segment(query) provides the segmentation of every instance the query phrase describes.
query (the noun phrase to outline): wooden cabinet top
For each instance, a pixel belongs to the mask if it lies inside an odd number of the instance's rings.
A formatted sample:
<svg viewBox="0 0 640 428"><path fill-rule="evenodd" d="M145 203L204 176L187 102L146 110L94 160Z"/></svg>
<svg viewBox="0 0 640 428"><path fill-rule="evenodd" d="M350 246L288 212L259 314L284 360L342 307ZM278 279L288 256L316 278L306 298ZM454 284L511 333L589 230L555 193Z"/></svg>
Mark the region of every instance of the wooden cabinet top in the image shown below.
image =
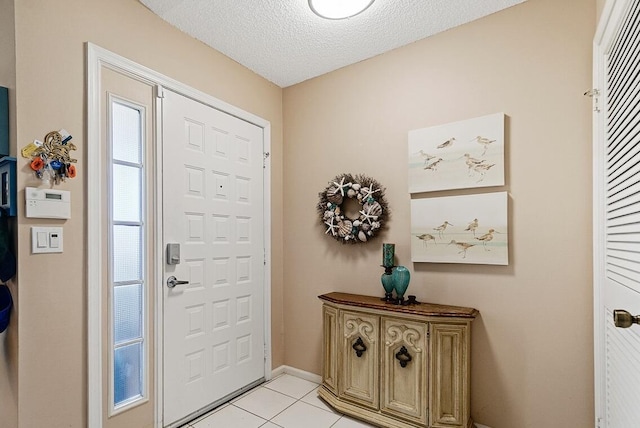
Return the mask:
<svg viewBox="0 0 640 428"><path fill-rule="evenodd" d="M382 301L380 297L360 295L347 293L333 292L318 296L321 300L332 303L393 312L407 314L412 314L424 316L442 317L475 318L479 313L476 309L472 308L425 303L420 302L419 304L403 306Z"/></svg>

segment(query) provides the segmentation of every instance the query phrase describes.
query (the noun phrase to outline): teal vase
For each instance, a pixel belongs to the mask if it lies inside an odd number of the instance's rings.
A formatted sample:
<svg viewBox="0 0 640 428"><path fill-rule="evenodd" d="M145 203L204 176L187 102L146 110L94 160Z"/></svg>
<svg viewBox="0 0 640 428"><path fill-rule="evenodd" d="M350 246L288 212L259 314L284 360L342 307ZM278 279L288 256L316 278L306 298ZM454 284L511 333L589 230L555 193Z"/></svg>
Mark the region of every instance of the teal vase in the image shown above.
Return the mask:
<svg viewBox="0 0 640 428"><path fill-rule="evenodd" d="M394 286L393 278L392 274L388 274L384 273L381 275L381 279L382 285L385 291L385 295L390 297L395 287Z"/></svg>
<svg viewBox="0 0 640 428"><path fill-rule="evenodd" d="M393 271L392 276L392 280L395 291L399 302L402 302L410 281L410 271L406 267L402 266L397 266Z"/></svg>

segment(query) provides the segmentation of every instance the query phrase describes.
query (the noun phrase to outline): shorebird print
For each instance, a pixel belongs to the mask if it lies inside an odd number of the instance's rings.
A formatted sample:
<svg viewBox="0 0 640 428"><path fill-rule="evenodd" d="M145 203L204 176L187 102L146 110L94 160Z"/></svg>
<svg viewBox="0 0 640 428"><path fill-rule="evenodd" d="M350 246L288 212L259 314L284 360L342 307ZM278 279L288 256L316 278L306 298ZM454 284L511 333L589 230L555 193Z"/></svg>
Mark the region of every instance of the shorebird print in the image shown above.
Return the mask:
<svg viewBox="0 0 640 428"><path fill-rule="evenodd" d="M465 230L466 231L472 231L474 238L475 236L475 230L477 229L478 225L478 220L476 217L467 227Z"/></svg>
<svg viewBox="0 0 640 428"><path fill-rule="evenodd" d="M475 139L476 142L484 146L484 150L481 156L485 155L488 149L489 145L496 141L497 140L491 140L487 138L481 136L477 136Z"/></svg>
<svg viewBox="0 0 640 428"><path fill-rule="evenodd" d="M432 242L436 243L435 237L433 235L429 234L421 234L416 237L422 241L423 241L425 247L427 247L427 242L430 241L434 241Z"/></svg>
<svg viewBox="0 0 640 428"><path fill-rule="evenodd" d="M493 238L493 234L496 233L500 233L493 229L489 229L487 233L479 237L474 238L482 242L483 246L486 251L490 251L490 250L486 248L486 243L491 241Z"/></svg>
<svg viewBox="0 0 640 428"><path fill-rule="evenodd" d="M482 164L478 164L473 167L473 171L474 171L480 174L480 179L476 182L480 182L484 180L484 176L491 167L495 166L495 164L481 163Z"/></svg>
<svg viewBox="0 0 640 428"><path fill-rule="evenodd" d="M424 170L427 170L436 171L439 163L444 159L441 158L437 158L437 159L424 167Z"/></svg>
<svg viewBox="0 0 640 428"><path fill-rule="evenodd" d="M453 137L437 146L438 149L440 149L452 146L456 139Z"/></svg>
<svg viewBox="0 0 640 428"><path fill-rule="evenodd" d="M471 173L474 168L475 167L479 165L485 164L486 160L482 159L477 159L472 157L467 153L466 152L463 156L465 159L465 163L467 164L468 168L469 175L471 175Z"/></svg>
<svg viewBox="0 0 640 428"><path fill-rule="evenodd" d="M446 220L443 224L433 229L437 231L440 238L443 238L443 232L446 230L447 226L453 226L452 224L447 221Z"/></svg>
<svg viewBox="0 0 640 428"><path fill-rule="evenodd" d="M423 166L426 167L431 160L436 158L437 157L424 152L423 150L419 150L418 153L418 155L424 159L424 163Z"/></svg>
<svg viewBox="0 0 640 428"><path fill-rule="evenodd" d="M468 249L476 245L474 244L466 243L462 242L458 242L454 240L451 240L449 244L449 245L453 244L460 250L457 254L463 254L463 258L466 258L466 253Z"/></svg>

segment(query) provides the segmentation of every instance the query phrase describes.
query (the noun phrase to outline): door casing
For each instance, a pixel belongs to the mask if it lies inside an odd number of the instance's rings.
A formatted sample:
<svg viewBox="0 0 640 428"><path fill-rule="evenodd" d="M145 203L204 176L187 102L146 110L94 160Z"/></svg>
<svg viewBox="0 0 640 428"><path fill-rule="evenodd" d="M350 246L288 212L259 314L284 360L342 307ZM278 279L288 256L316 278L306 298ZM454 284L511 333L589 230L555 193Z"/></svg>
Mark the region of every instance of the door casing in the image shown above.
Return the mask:
<svg viewBox="0 0 640 428"><path fill-rule="evenodd" d="M87 252L87 341L88 345L87 358L88 373L87 380L87 419L88 427L101 428L103 413L103 394L102 367L106 362L102 359L103 321L101 316L103 303L100 291L104 240L100 232L101 215L106 208L101 194L103 170L99 152L100 132L100 118L104 107L100 105L101 83L101 69L107 68L139 81L156 86L156 147L162 147L161 116L161 99L163 87L263 128L264 148L265 153L270 153L271 126L269 121L245 111L171 78L91 43L86 43L87 69L87 191L86 197L87 217ZM269 157L265 156L264 171L264 213L265 259L264 279L265 379L269 380L271 376L271 231L270 203L271 173ZM162 376L163 358L162 293L156 293L154 307L155 341L156 345L153 356L156 362L154 375L155 383L152 387L155 391L155 427L163 427L162 402L163 381ZM156 193L156 250L157 257L154 263L156 278L163 278L162 201L162 187L159 183ZM162 150L157 150L156 165L162 165ZM162 184L160 168L156 172L156 181Z"/></svg>

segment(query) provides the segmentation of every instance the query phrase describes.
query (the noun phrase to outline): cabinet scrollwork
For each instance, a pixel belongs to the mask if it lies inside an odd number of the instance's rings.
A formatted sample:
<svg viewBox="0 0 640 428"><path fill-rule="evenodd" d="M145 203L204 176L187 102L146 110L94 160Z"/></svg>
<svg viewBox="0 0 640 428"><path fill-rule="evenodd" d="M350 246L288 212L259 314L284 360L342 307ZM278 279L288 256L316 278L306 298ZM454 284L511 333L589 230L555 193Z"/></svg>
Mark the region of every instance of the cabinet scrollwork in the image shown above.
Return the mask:
<svg viewBox="0 0 640 428"><path fill-rule="evenodd" d="M374 326L369 322L365 321L360 318L352 318L345 321L345 326L344 337L349 338L354 336L357 334L364 336L366 340L370 343L375 343L376 339L374 334L375 330Z"/></svg>
<svg viewBox="0 0 640 428"><path fill-rule="evenodd" d="M422 349L416 344L420 339L420 333L414 329L403 326L393 325L387 329L386 336L387 334L387 339L385 343L388 347L392 347L399 343L403 343L410 346L411 350L416 353L421 353Z"/></svg>

